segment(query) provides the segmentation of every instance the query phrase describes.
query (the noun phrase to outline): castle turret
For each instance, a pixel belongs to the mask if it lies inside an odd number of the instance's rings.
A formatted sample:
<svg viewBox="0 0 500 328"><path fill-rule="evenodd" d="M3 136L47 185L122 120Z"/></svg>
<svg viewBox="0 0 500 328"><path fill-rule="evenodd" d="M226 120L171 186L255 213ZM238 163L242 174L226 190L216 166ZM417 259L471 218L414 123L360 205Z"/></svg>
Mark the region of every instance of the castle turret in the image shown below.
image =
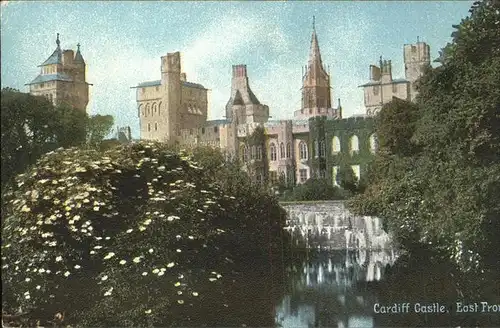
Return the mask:
<svg viewBox="0 0 500 328"><path fill-rule="evenodd" d="M40 75L27 85L30 85L30 94L43 96L50 100L54 105L66 104L65 105L85 111L88 103L88 88L90 84L86 82L85 75L85 65L79 49L79 44L75 58L73 58L74 50L62 50L60 44L59 33L57 33L56 44L56 48L50 56L38 67L41 67Z"/></svg>
<svg viewBox="0 0 500 328"><path fill-rule="evenodd" d="M421 77L426 66L430 66L430 46L424 42L420 42L417 37L417 44L405 44L404 47L405 77L411 84L411 100L414 100L417 94L415 82Z"/></svg>
<svg viewBox="0 0 500 328"><path fill-rule="evenodd" d="M226 106L226 119L229 121L237 121L237 124L248 123L263 123L268 121L269 115L269 110L268 106L261 104L251 89L249 83L247 72L247 65L233 65L232 84L231 95Z"/></svg>
<svg viewBox="0 0 500 328"><path fill-rule="evenodd" d="M165 131L165 136L166 140L171 142L174 141L177 136L180 132L181 126L180 118L181 102L181 73L180 52L175 52L173 53L169 53L165 56L161 57L162 64L161 65L161 86L164 90L162 99L162 103L164 103L167 110L164 116L166 128Z"/></svg>

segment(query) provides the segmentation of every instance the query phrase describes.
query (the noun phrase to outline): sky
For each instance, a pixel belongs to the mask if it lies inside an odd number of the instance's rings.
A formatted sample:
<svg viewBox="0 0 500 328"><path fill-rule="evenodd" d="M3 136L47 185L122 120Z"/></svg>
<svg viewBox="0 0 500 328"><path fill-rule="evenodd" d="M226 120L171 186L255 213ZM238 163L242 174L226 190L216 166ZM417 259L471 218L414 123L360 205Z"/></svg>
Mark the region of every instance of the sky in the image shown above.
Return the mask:
<svg viewBox="0 0 500 328"><path fill-rule="evenodd" d="M294 111L300 109L302 67L307 64L314 16L323 63L330 66L332 99L341 98L344 117L365 113L362 88L357 87L369 81L369 65L378 63L379 57L392 60L394 78L404 78L403 45L416 42L417 37L430 45L432 59L437 58L439 50L451 40L452 26L466 17L473 1L277 1L235 2L141 1L1 1L1 86L15 88L27 93L29 89L25 84L30 82L40 73L38 66L50 56L56 47L56 33L60 33L61 48L75 50L78 42L87 65L87 82L94 84L90 88L90 99L87 109L89 114L109 114L114 116L116 126L131 126L133 137L139 137L139 123L134 86L141 82L160 79L160 56L180 50L182 70L186 72L188 81L203 84L209 91L208 119L223 119L225 105L230 95L232 65L247 64L250 85L260 102L269 106L272 119L291 119Z"/></svg>

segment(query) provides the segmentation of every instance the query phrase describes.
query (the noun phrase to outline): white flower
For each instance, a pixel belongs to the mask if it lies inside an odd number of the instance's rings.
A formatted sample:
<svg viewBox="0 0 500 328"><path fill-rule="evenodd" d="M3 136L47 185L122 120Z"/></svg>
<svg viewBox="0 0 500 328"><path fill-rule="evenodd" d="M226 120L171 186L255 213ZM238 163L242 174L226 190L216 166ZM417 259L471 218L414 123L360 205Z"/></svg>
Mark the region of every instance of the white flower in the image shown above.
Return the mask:
<svg viewBox="0 0 500 328"><path fill-rule="evenodd" d="M155 251L152 249L153 248L149 249L149 253L153 253Z"/></svg>
<svg viewBox="0 0 500 328"><path fill-rule="evenodd" d="M103 247L99 245L98 245L93 248L95 249L100 249Z"/></svg>
<svg viewBox="0 0 500 328"><path fill-rule="evenodd" d="M153 311L150 309L146 310L145 309L145 314L149 314Z"/></svg>
<svg viewBox="0 0 500 328"><path fill-rule="evenodd" d="M43 273L46 271L44 270L46 269L42 268L38 270L39 273Z"/></svg>
<svg viewBox="0 0 500 328"><path fill-rule="evenodd" d="M164 275L165 271L160 271L158 274L158 276L160 276Z"/></svg>
<svg viewBox="0 0 500 328"><path fill-rule="evenodd" d="M92 251L91 249L90 254L96 254L96 253L93 249Z"/></svg>
<svg viewBox="0 0 500 328"><path fill-rule="evenodd" d="M104 260L106 260L111 258L116 254L112 252L108 253L104 258Z"/></svg>
<svg viewBox="0 0 500 328"><path fill-rule="evenodd" d="M112 287L103 295L106 296L110 296L113 290L113 287Z"/></svg>
<svg viewBox="0 0 500 328"><path fill-rule="evenodd" d="M129 229L125 232L127 233L131 233L133 230L134 229Z"/></svg>
<svg viewBox="0 0 500 328"><path fill-rule="evenodd" d="M175 264L174 262L170 262L167 266L168 268L172 268Z"/></svg>
<svg viewBox="0 0 500 328"><path fill-rule="evenodd" d="M144 276L148 275L148 272L144 272L143 271L142 276Z"/></svg>
<svg viewBox="0 0 500 328"><path fill-rule="evenodd" d="M139 263L141 259L140 257L135 257L133 260L134 263Z"/></svg>
<svg viewBox="0 0 500 328"><path fill-rule="evenodd" d="M210 280L212 282L218 280L215 278L209 278L209 282Z"/></svg>
<svg viewBox="0 0 500 328"><path fill-rule="evenodd" d="M192 236L188 236L189 239L193 240L195 238Z"/></svg>
<svg viewBox="0 0 500 328"><path fill-rule="evenodd" d="M182 291L177 291L178 296L179 295L182 295Z"/></svg>
<svg viewBox="0 0 500 328"><path fill-rule="evenodd" d="M139 229L141 231L143 231L147 229L143 226L140 226Z"/></svg>
<svg viewBox="0 0 500 328"><path fill-rule="evenodd" d="M221 278L222 276L223 275L217 274L217 278Z"/></svg>
<svg viewBox="0 0 500 328"><path fill-rule="evenodd" d="M127 261L125 260L121 260L119 263L122 265L126 264Z"/></svg>
<svg viewBox="0 0 500 328"><path fill-rule="evenodd" d="M106 275L102 277L101 280L104 281L108 279L108 276Z"/></svg>
<svg viewBox="0 0 500 328"><path fill-rule="evenodd" d="M62 261L62 256L57 256L56 258L56 262L58 262Z"/></svg>
<svg viewBox="0 0 500 328"><path fill-rule="evenodd" d="M39 285L37 285L36 288L38 290L42 287Z"/></svg>
<svg viewBox="0 0 500 328"><path fill-rule="evenodd" d="M180 282L176 282L174 285L176 287L178 287L182 284Z"/></svg>
<svg viewBox="0 0 500 328"><path fill-rule="evenodd" d="M25 281L28 282L32 280L30 278L26 278Z"/></svg>
<svg viewBox="0 0 500 328"><path fill-rule="evenodd" d="M75 269L79 269L82 267L79 265L75 265L74 267Z"/></svg>
<svg viewBox="0 0 500 328"><path fill-rule="evenodd" d="M157 273L161 270L157 269L154 269L152 272L156 274Z"/></svg>
<svg viewBox="0 0 500 328"><path fill-rule="evenodd" d="M192 292L192 293L193 296L197 296L200 295L196 292Z"/></svg>
<svg viewBox="0 0 500 328"><path fill-rule="evenodd" d="M26 295L25 298L26 299L30 299L30 295Z"/></svg>
<svg viewBox="0 0 500 328"><path fill-rule="evenodd" d="M181 252L181 249L179 249L175 250L179 253Z"/></svg>
<svg viewBox="0 0 500 328"><path fill-rule="evenodd" d="M185 301L181 300L176 301L180 304L184 304L184 302Z"/></svg>
<svg viewBox="0 0 500 328"><path fill-rule="evenodd" d="M70 274L69 270L68 272L67 270L64 274L64 276L68 277Z"/></svg>

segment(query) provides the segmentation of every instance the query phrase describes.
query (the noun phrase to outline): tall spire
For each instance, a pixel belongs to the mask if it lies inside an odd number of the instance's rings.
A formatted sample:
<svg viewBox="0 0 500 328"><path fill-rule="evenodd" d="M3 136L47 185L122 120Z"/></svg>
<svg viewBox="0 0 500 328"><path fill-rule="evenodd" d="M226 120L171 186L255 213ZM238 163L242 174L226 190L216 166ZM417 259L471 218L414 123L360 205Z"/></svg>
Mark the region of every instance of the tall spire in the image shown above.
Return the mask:
<svg viewBox="0 0 500 328"><path fill-rule="evenodd" d="M58 48L60 48L60 46L59 33L57 33L56 43Z"/></svg>
<svg viewBox="0 0 500 328"><path fill-rule="evenodd" d="M77 62L85 63L85 62L82 55L81 56L80 47L80 43L78 43L77 46L77 51L75 55L74 61Z"/></svg>
<svg viewBox="0 0 500 328"><path fill-rule="evenodd" d="M316 33L315 24L315 16L313 16L313 29L311 41L310 55L309 58L309 65L310 67L314 65L319 65L319 67L322 67L321 54L320 55L319 45Z"/></svg>

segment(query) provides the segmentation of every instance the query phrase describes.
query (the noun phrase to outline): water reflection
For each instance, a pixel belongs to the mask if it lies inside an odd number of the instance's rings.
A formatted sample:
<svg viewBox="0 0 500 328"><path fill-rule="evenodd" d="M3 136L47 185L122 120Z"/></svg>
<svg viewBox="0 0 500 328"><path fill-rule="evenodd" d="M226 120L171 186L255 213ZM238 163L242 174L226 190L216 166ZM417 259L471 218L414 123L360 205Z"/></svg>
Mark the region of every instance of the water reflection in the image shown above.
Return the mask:
<svg viewBox="0 0 500 328"><path fill-rule="evenodd" d="M365 250L351 251L341 250L343 251L323 252L312 258L304 259L298 263L293 264L286 269L289 283L286 295L276 309L276 322L283 327L313 327L318 326L341 327L373 327L373 304L376 298L375 293L366 288L366 282L382 280L386 265L392 265L396 259L394 251L384 251L370 252Z"/></svg>
<svg viewBox="0 0 500 328"><path fill-rule="evenodd" d="M340 250L327 252L323 251L311 256L304 256L284 269L288 285L280 302L276 305L275 318L277 325L284 327L442 327L446 326L461 327L469 326L500 327L500 312L492 313L456 313L456 301L469 302L468 303L485 301L491 304L500 304L500 283L498 270L480 276L463 274L456 271L451 263L437 257L431 252L424 252L410 256L404 255L397 256L393 251ZM375 313L374 304L396 304L409 302L412 309L407 313L389 314ZM431 304L437 301L445 305L447 312L442 314L430 313L417 313L413 310L416 303Z"/></svg>

